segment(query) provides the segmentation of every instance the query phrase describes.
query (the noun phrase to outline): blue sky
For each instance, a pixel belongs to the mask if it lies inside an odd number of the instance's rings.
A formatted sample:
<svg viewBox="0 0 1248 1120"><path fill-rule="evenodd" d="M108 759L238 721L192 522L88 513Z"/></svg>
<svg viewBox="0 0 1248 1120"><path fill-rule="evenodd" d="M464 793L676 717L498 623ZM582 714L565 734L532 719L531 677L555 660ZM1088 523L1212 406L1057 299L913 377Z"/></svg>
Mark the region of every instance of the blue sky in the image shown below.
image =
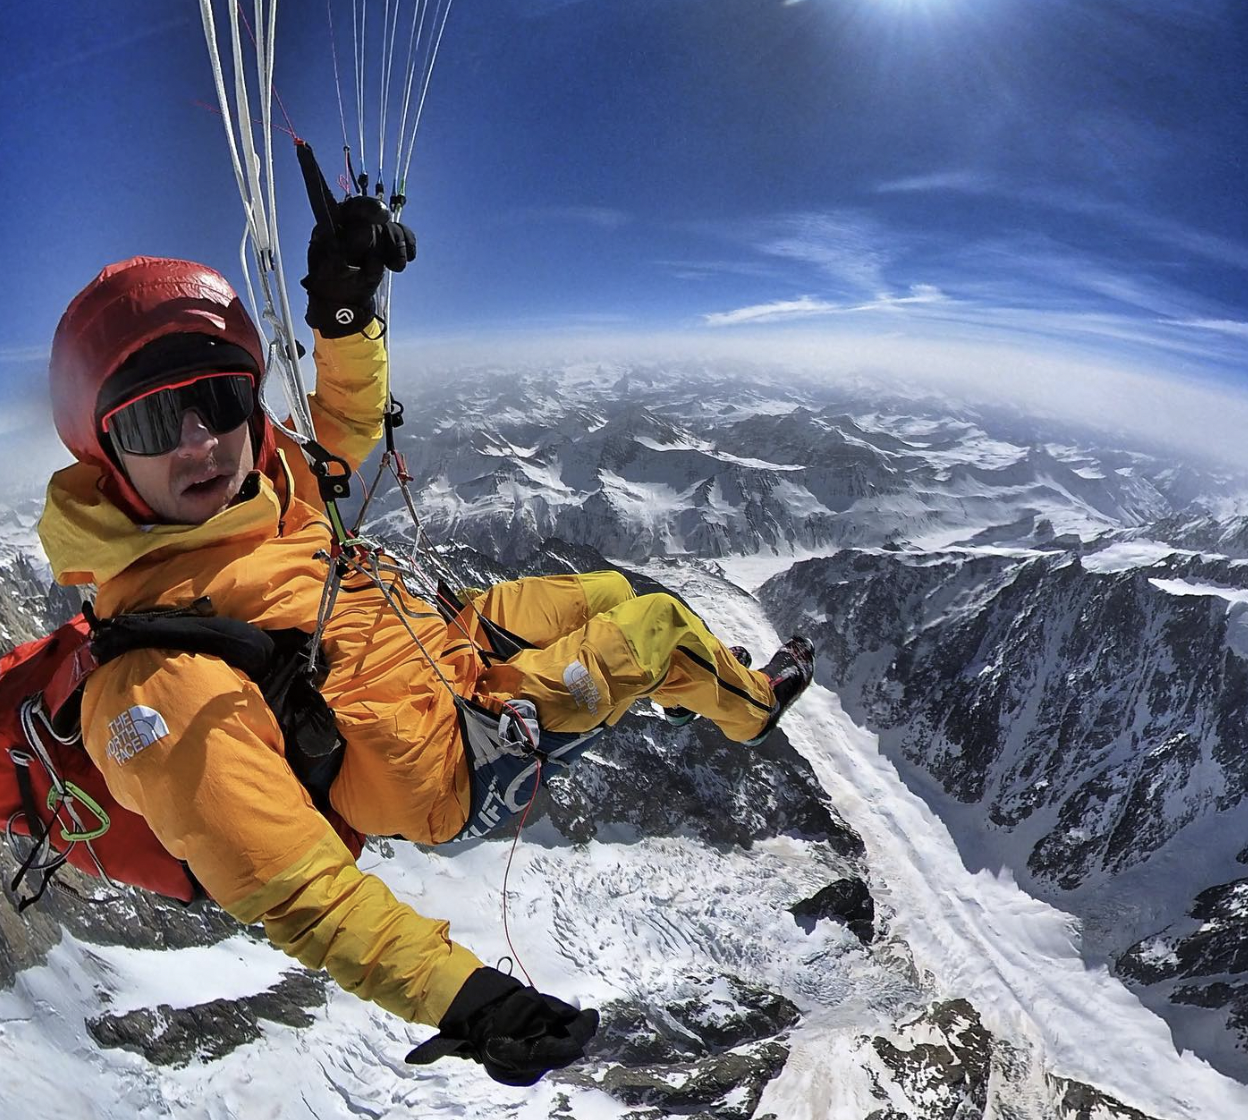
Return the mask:
<svg viewBox="0 0 1248 1120"><path fill-rule="evenodd" d="M422 246L416 270L396 285L395 333L405 340L592 334L732 339L735 332L819 332L829 340L882 333L936 340L990 339L996 346L1079 348L1154 370L1239 382L1248 356L1248 63L1248 3L1222 0L456 0L421 130L406 212ZM139 252L205 259L238 280L237 249L242 220L219 120L198 104L214 97L194 0L67 0L7 7L1 18L0 120L10 188L0 227L8 265L0 276L0 386L32 375L65 303L104 263ZM284 0L279 10L278 88L298 130L335 170L342 145L324 2ZM292 155L283 149L282 230L288 266L296 276L309 222ZM349 2L334 0L346 114L353 121ZM376 34L383 4L370 0Z"/></svg>

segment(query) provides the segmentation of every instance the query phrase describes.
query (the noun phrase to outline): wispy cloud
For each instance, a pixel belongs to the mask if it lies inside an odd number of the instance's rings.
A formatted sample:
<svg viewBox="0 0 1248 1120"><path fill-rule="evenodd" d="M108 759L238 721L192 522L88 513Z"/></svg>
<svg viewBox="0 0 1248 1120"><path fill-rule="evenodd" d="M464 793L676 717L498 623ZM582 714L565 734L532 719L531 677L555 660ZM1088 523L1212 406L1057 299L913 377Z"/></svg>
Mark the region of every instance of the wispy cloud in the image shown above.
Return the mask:
<svg viewBox="0 0 1248 1120"><path fill-rule="evenodd" d="M0 364L29 364L46 362L49 356L49 350L46 345L36 346L0 346Z"/></svg>
<svg viewBox="0 0 1248 1120"><path fill-rule="evenodd" d="M613 230L629 224L633 219L632 215L614 208L589 205L570 205L572 206L528 208L517 212L517 216L526 220L562 222L593 226L605 230Z"/></svg>
<svg viewBox="0 0 1248 1120"><path fill-rule="evenodd" d="M1237 266L1243 247L1144 213L1119 214L1102 201L1072 191L1036 190L1023 201L1090 217L1100 235L1077 240L1085 225L1007 227L1011 216L1023 220L1027 215L1009 209L993 234L960 235L957 227L935 222L917 229L908 215L891 218L844 208L825 213L785 214L753 222L699 227L690 231L736 244L742 252L735 267L719 257L699 271L696 261L681 262L685 276L698 280L717 271L742 277L723 288L738 295L700 309L699 324L716 332L740 334L749 327L777 331L812 322L833 335L884 329L937 336L949 342L961 335L1015 341L1024 349L1035 345L1070 346L1147 363L1230 372L1245 365L1248 319L1243 301L1231 300L1232 283L1219 300L1193 279L1207 272L1206 260ZM955 169L881 183L882 192L951 191L981 197L1005 187L993 178Z"/></svg>
<svg viewBox="0 0 1248 1120"><path fill-rule="evenodd" d="M878 183L873 190L880 194L945 192L977 196L996 196L1111 223L1154 243L1237 268L1248 270L1248 246L1136 208L1068 187L1038 186L1010 182L998 176L968 169L943 169Z"/></svg>
<svg viewBox="0 0 1248 1120"><path fill-rule="evenodd" d="M1248 322L1239 320L1189 319L1173 321L1173 325L1212 331L1240 338L1248 339Z"/></svg>
<svg viewBox="0 0 1248 1120"><path fill-rule="evenodd" d="M757 252L814 267L848 292L877 296L888 293L889 287L884 275L885 269L894 252L895 238L871 216L846 210L826 213L799 214L775 219L756 228L754 246Z"/></svg>
<svg viewBox="0 0 1248 1120"><path fill-rule="evenodd" d="M705 323L711 326L727 326L814 317L836 313L844 310L843 306L810 296L802 296L795 299L774 301L767 303L748 306L728 311L709 313L703 316Z"/></svg>
<svg viewBox="0 0 1248 1120"><path fill-rule="evenodd" d="M875 186L876 193L918 193L932 191L955 191L967 193L991 193L997 189L997 183L994 177L968 169L938 171L882 182Z"/></svg>
<svg viewBox="0 0 1248 1120"><path fill-rule="evenodd" d="M807 295L792 299L748 306L728 311L704 314L703 320L706 325L717 327L813 318L832 315L895 310L917 304L933 304L947 302L946 295L933 285L915 285L907 296L887 295L865 303L850 304L838 303Z"/></svg>
<svg viewBox="0 0 1248 1120"><path fill-rule="evenodd" d="M788 274L786 270L778 264L757 260L719 259L671 259L654 261L655 266L665 270L678 279L696 281L703 281L728 275L771 280L785 280Z"/></svg>

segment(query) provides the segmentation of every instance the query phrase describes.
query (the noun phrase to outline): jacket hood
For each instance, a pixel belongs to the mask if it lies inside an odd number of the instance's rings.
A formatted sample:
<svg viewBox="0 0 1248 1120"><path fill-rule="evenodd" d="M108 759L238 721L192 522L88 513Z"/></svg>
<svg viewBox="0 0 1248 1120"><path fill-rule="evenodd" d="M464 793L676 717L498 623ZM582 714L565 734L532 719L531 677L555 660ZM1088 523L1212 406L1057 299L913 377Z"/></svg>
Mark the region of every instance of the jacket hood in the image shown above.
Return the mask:
<svg viewBox="0 0 1248 1120"><path fill-rule="evenodd" d="M241 300L223 276L207 266L184 260L138 256L106 267L71 303L59 322L52 345L49 375L55 425L63 443L79 462L98 468L102 493L135 523L151 523L157 519L103 446L96 419L98 402L105 383L131 356L154 340L181 333L207 335L243 349L263 373L265 346ZM277 467L272 429L260 408L253 419L257 469L276 480Z"/></svg>
<svg viewBox="0 0 1248 1120"><path fill-rule="evenodd" d="M169 557L223 545L245 554L273 536L283 512L282 500L268 481L253 474L258 490L251 499L231 506L198 525L164 524L138 525L101 491L98 469L80 462L53 474L38 531L56 581L64 585L95 584L103 597L104 586L132 566L149 557ZM104 609L106 614L113 609L111 602Z"/></svg>

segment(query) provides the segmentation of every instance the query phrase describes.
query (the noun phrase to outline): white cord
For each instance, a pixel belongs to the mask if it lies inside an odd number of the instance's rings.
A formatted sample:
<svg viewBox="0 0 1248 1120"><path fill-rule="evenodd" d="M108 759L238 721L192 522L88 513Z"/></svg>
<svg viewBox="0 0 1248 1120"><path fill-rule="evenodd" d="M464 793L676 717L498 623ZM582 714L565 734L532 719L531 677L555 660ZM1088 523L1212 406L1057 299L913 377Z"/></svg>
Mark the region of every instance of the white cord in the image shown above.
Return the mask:
<svg viewBox="0 0 1248 1120"><path fill-rule="evenodd" d="M406 134L412 86L415 74L416 58L415 44L421 39L427 5L424 0L420 0L414 4L405 73L406 79L396 146L395 163L397 169L401 164L404 138Z"/></svg>
<svg viewBox="0 0 1248 1120"><path fill-rule="evenodd" d="M423 82L415 120L411 131L406 159L403 166L401 180L405 183L408 175L430 83L453 0L447 0L446 7L442 12L436 38L428 65L424 69ZM436 14L435 22L439 21Z"/></svg>
<svg viewBox="0 0 1248 1120"><path fill-rule="evenodd" d="M221 112L241 200L247 220L247 231L263 301L258 301L243 248L239 248L248 294L257 322L266 324L271 332L268 372L279 371L293 430L285 425L262 400L263 408L278 428L301 446L316 437L307 392L299 367L294 324L287 293L276 224L276 197L272 139L272 79L276 33L276 0L265 10L265 0L255 0L257 70L264 162L257 155L251 121L251 102L246 80L237 0L228 0L235 98L233 114L226 89L211 0L200 0L202 21Z"/></svg>
<svg viewBox="0 0 1248 1120"><path fill-rule="evenodd" d="M353 0L353 37L355 49L357 108L359 139L359 157L361 174L366 172L365 136L364 121L366 87L365 82L365 46L364 37L366 25L367 1L360 6L357 36L355 22L356 0Z"/></svg>
<svg viewBox="0 0 1248 1120"><path fill-rule="evenodd" d="M391 96L391 80L393 69L393 60L399 14L401 5L400 0L395 0L392 18L389 13L391 0L387 0L383 17L388 29L388 42L386 28L383 28L383 59L379 121L379 148L377 176L377 185L381 186L384 169L385 143L388 109Z"/></svg>
<svg viewBox="0 0 1248 1120"><path fill-rule="evenodd" d="M257 47L262 69L263 94L261 103L265 138L265 170L268 192L268 218L270 225L270 252L280 306L281 326L274 332L283 353L283 367L291 412L297 430L307 439L315 439L314 423L308 402L308 394L300 372L298 351L295 344L296 330L288 293L277 226L276 179L273 156L271 108L275 59L277 0L271 0L268 28L263 52ZM263 0L256 0L257 22L260 18Z"/></svg>
<svg viewBox="0 0 1248 1120"><path fill-rule="evenodd" d="M231 160L235 173L238 188L242 199L249 232L254 242L259 239L255 227L255 217L249 205L242 166L231 119L228 112L228 99L225 88L223 71L217 44L217 35L212 8L212 0L200 0L201 16L219 105L222 113Z"/></svg>

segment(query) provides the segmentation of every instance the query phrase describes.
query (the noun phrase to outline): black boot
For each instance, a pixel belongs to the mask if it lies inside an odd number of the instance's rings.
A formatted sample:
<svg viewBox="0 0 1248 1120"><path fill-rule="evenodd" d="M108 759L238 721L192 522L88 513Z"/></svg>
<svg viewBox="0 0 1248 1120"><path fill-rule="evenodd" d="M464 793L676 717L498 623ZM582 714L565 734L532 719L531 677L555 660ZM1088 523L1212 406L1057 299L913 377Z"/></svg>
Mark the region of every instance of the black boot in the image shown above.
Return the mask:
<svg viewBox="0 0 1248 1120"><path fill-rule="evenodd" d="M699 718L698 714L684 707L678 706L669 708L663 708L664 717L672 726L684 726ZM752 665L752 656L744 646L734 645L728 649L742 665L748 668Z"/></svg>
<svg viewBox="0 0 1248 1120"><path fill-rule="evenodd" d="M760 671L768 675L775 697L775 704L761 733L743 745L751 746L761 744L775 727L782 715L809 685L813 677L815 654L814 645L804 636L792 636Z"/></svg>

